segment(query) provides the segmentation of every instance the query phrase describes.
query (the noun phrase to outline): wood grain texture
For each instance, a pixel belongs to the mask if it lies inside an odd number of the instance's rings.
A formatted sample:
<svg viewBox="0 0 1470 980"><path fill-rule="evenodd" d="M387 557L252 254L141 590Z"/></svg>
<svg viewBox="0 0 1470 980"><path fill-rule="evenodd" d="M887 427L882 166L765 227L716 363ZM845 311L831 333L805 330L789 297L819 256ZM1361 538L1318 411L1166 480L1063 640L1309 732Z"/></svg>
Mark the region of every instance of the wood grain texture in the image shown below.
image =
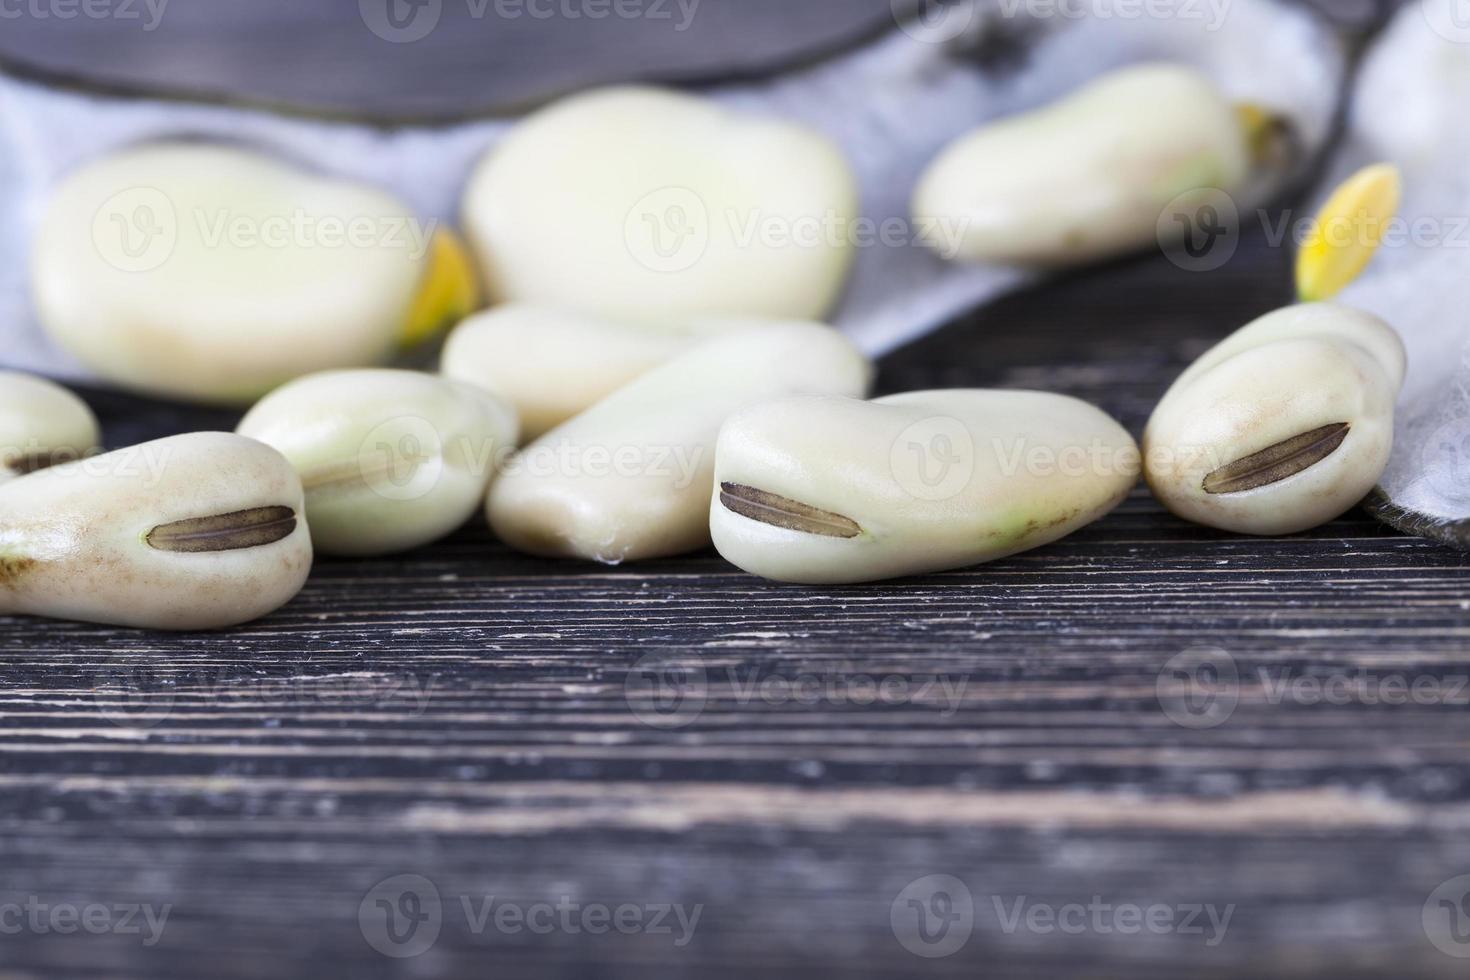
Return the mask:
<svg viewBox="0 0 1470 980"><path fill-rule="evenodd" d="M1470 870L1470 596L1467 555L1398 534L1356 512L1312 533L1276 540L1240 539L1168 517L1140 487L1114 515L1052 546L976 569L868 586L820 589L762 583L705 554L615 569L521 558L493 541L480 523L413 555L369 561L321 560L301 597L273 617L233 632L178 637L23 619L0 619L0 927L6 903L173 906L161 936L57 934L30 927L0 937L0 977L866 976L1143 977L1462 976L1464 965L1430 943L1420 916L1435 887ZM1209 277L1181 272L1159 256L1096 269L999 303L893 356L881 366L884 391L951 385L1041 387L1077 394L1115 413L1136 433L1172 377L1220 335L1288 299L1289 257L1249 238L1236 261ZM691 942L672 934L476 928L486 897L516 905L617 905L701 907ZM430 878L443 901L438 942L412 960L383 957L366 940L358 909L380 881L406 873ZM937 873L957 877L973 896L973 934L952 956L922 959L899 943L890 915L909 883ZM1227 930L1119 933L1112 918L1074 934L1006 923L1013 910L1091 904L1231 909ZM194 427L229 427L234 418L90 392L113 445ZM1168 680L1203 657L1214 673L1196 674L1209 710L1181 701ZM1410 704L1380 703L1396 678L1420 688Z"/></svg>

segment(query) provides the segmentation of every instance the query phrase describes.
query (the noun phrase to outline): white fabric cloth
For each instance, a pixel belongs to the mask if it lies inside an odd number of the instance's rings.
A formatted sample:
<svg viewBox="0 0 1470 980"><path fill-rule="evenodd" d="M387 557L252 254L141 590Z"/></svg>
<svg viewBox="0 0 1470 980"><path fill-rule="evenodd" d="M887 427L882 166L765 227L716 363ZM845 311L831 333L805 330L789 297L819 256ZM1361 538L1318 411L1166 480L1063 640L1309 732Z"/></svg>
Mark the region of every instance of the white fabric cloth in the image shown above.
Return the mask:
<svg viewBox="0 0 1470 980"><path fill-rule="evenodd" d="M1395 448L1380 487L1393 506L1381 515L1402 528L1470 546L1470 166L1470 134L1465 127L1465 97L1470 91L1470 27L1449 18L1449 2L1438 7L1414 3L1404 8L1371 49L1359 77L1344 143L1333 165L1334 183L1369 162L1392 161L1404 171L1404 198L1399 221L1387 229L1385 241L1363 276L1339 297L1340 301L1374 312L1399 329L1408 347L1408 374L1396 417Z"/></svg>

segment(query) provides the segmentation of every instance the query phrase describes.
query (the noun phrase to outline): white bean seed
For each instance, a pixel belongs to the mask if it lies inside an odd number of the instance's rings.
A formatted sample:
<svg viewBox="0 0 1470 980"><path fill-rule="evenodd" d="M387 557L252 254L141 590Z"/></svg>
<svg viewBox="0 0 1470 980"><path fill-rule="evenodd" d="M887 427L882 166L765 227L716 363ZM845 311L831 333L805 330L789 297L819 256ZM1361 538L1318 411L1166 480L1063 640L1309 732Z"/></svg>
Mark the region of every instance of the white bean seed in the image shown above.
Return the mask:
<svg viewBox="0 0 1470 980"><path fill-rule="evenodd" d="M1137 445L1118 423L1091 405L1069 397L1032 391L945 390L907 393L866 402L836 397L789 397L754 406L732 416L720 432L709 516L714 545L727 560L754 574L781 581L816 584L863 582L961 567L999 558L1051 542L1105 515L1126 496L1140 472Z"/></svg>
<svg viewBox="0 0 1470 980"><path fill-rule="evenodd" d="M99 425L95 416L84 402L66 389L48 380L17 372L0 370L0 483L15 476L94 453L100 441Z"/></svg>
<svg viewBox="0 0 1470 980"><path fill-rule="evenodd" d="M518 431L515 410L504 398L471 385L419 372L385 369L323 372L293 381L267 396L246 415L236 431L277 448L297 468L305 489L306 511L317 550L339 555L379 555L407 550L431 542L458 528L480 507L497 466L514 447Z"/></svg>
<svg viewBox="0 0 1470 980"><path fill-rule="evenodd" d="M1289 534L1315 527L1342 514L1369 493L1385 468L1392 445L1394 406L1405 372L1404 347L1393 329L1373 315L1334 304L1313 302L1277 310L1249 324L1207 352L1173 384L1153 413L1144 435L1145 474L1155 495L1176 515L1206 525L1242 533L1265 535Z"/></svg>
<svg viewBox="0 0 1470 980"><path fill-rule="evenodd" d="M549 308L522 304L508 304L466 319L450 335L443 350L441 369L444 375L500 393L514 404L520 416L523 439L534 439L576 415L649 370L673 358L696 341L702 333L625 324Z"/></svg>
<svg viewBox="0 0 1470 980"><path fill-rule="evenodd" d="M831 309L845 280L853 251L844 230L857 213L856 182L839 148L818 133L792 123L734 112L701 97L651 88L619 87L578 94L531 115L485 158L470 181L463 208L463 224L481 264L482 279L495 300L545 304L631 322L679 323L703 314L820 319Z"/></svg>
<svg viewBox="0 0 1470 980"><path fill-rule="evenodd" d="M59 343L100 376L136 390L208 402L245 403L289 379L315 370L377 364L387 359L414 317L433 316L415 306L436 255L432 227L419 223L407 206L382 190L320 177L260 154L218 145L169 143L135 147L82 167L62 181L41 223L31 274L39 320Z"/></svg>
<svg viewBox="0 0 1470 980"><path fill-rule="evenodd" d="M1190 68L1168 64L1152 64L1122 69L1099 79L1049 107L987 125L950 145L923 174L912 203L916 225L952 228L958 241L957 253L946 257L975 262L1059 264L1087 261L1143 247L1156 241L1162 214L1171 203L1192 214L1191 201L1178 201L1179 196L1214 188L1229 192L1241 185L1250 171L1249 135L1234 110L1211 81Z"/></svg>
<svg viewBox="0 0 1470 980"><path fill-rule="evenodd" d="M715 437L726 416L754 402L791 393L863 394L872 371L866 359L835 330L813 323L785 323L753 328L709 340L644 375L522 450L490 490L487 511L493 529L511 546L535 554L615 563L683 553L709 544L708 501L713 483Z"/></svg>
<svg viewBox="0 0 1470 980"><path fill-rule="evenodd" d="M261 617L289 601L300 590L312 563L311 539L303 514L303 494L296 472L278 452L258 442L228 433L193 433L63 464L0 485L0 611L156 629L182 630L226 627Z"/></svg>

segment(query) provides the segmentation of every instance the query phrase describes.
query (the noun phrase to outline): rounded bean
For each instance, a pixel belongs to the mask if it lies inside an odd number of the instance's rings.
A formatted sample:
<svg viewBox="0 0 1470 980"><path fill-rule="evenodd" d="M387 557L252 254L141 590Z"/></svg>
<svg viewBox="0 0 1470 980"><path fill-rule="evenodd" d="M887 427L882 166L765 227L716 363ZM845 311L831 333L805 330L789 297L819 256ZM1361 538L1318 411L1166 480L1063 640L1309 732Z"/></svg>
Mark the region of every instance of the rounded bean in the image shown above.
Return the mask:
<svg viewBox="0 0 1470 980"><path fill-rule="evenodd" d="M48 380L18 372L0 370L0 481L93 453L98 447L101 436L97 419L86 403L66 389Z"/></svg>
<svg viewBox="0 0 1470 980"><path fill-rule="evenodd" d="M1174 64L1148 64L1119 70L1096 80L1053 105L987 125L949 145L922 175L912 203L916 226L942 224L959 244L951 258L974 262L1061 264L1089 261L1150 245L1158 238L1161 216L1172 203L1183 213L1192 213L1197 202L1179 197L1214 188L1229 192L1244 184L1251 163L1251 132L1213 83L1193 69Z"/></svg>
<svg viewBox="0 0 1470 980"><path fill-rule="evenodd" d="M317 550L338 555L379 555L407 550L434 541L462 525L480 506L498 464L515 446L518 431L515 410L504 398L474 386L424 373L387 369L324 372L298 379L269 394L246 415L236 431L277 448L297 468L305 489L306 511Z"/></svg>
<svg viewBox="0 0 1470 980"><path fill-rule="evenodd" d="M839 148L822 136L797 124L731 111L701 97L652 88L620 87L591 91L562 100L528 117L482 161L468 185L462 222L480 262L482 279L495 300L545 304L631 322L679 323L703 314L819 319L835 304L854 253L845 230L857 213L856 182Z"/></svg>
<svg viewBox="0 0 1470 980"><path fill-rule="evenodd" d="M451 234L420 223L405 204L381 190L313 174L258 153L218 145L165 143L136 146L82 167L61 182L41 222L32 267L33 296L40 320L56 341L98 375L135 390L204 402L244 404L283 382L315 370L382 363L403 338L432 332L434 323L468 313L476 292Z"/></svg>

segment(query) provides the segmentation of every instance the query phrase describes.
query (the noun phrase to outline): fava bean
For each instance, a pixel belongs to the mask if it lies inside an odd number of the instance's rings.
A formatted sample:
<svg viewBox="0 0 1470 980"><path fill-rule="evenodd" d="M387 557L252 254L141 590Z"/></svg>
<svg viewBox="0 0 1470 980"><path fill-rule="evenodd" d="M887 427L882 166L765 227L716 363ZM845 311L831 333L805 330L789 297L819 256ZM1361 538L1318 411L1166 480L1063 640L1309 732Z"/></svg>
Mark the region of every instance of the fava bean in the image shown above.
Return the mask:
<svg viewBox="0 0 1470 980"><path fill-rule="evenodd" d="M1260 535L1288 534L1317 526L1347 511L1370 491L1386 467L1392 445L1394 408L1406 368L1403 344L1391 327L1373 315L1336 304L1312 303L1283 308L1252 322L1207 352L1173 384L1153 413L1144 435L1145 473L1153 492L1175 515L1221 529Z"/></svg>
<svg viewBox="0 0 1470 980"><path fill-rule="evenodd" d="M267 396L246 415L236 431L277 448L298 469L305 491L306 512L315 546L320 552L344 555L377 555L403 551L431 542L460 527L480 506L496 467L516 444L516 410L503 398L471 385L423 373L385 368L326 372L297 379Z"/></svg>
<svg viewBox="0 0 1470 980"><path fill-rule="evenodd" d="M1173 203L1181 215L1191 215L1204 198L1194 196L1213 188L1229 192L1243 184L1251 168L1253 128L1227 101L1211 81L1189 67L1149 63L1108 74L1049 107L989 124L949 145L922 175L912 203L916 225L939 225L957 230L957 250L946 257L973 262L1064 264L1092 260L1153 244L1162 229L1174 229L1164 211Z"/></svg>
<svg viewBox="0 0 1470 980"><path fill-rule="evenodd" d="M523 438L534 439L576 415L654 367L664 363L693 344L702 333L631 325L549 308L509 303L469 318L453 330L445 344L440 367L444 375L500 393L514 404L520 416Z"/></svg>
<svg viewBox="0 0 1470 980"><path fill-rule="evenodd" d="M62 181L41 222L31 273L38 318L58 343L98 375L135 390L206 402L246 403L287 380L315 370L381 364L402 341L431 334L436 324L468 313L477 298L471 268L452 234L419 222L405 204L381 190L316 175L258 153L218 145L167 143L134 147L84 166Z"/></svg>
<svg viewBox="0 0 1470 980"><path fill-rule="evenodd" d="M803 392L859 395L865 390L872 370L864 357L835 330L812 323L785 323L750 329L708 340L645 374L522 450L491 488L486 509L493 529L511 546L534 554L594 560L609 564L683 553L709 544L708 500L713 481L715 436L725 418L746 405L780 395Z"/></svg>
<svg viewBox="0 0 1470 980"><path fill-rule="evenodd" d="M127 626L174 630L210 629L238 624L263 616L289 601L300 590L312 564L312 546L303 513L303 495L298 477L284 456L258 442L225 432L182 435L60 465L0 485L0 611Z"/></svg>
<svg viewBox="0 0 1470 980"><path fill-rule="evenodd" d="M730 417L719 434L709 518L714 544L724 558L748 572L780 581L816 584L863 582L972 565L1047 544L1105 515L1126 496L1138 477L1138 448L1126 431L1099 409L1070 397L1032 391L942 390L893 395L870 402L834 397L790 397L755 405Z"/></svg>
<svg viewBox="0 0 1470 980"><path fill-rule="evenodd" d="M495 300L543 304L631 322L681 323L705 314L819 320L834 306L854 254L843 228L857 215L856 182L841 151L823 136L800 125L729 110L705 98L655 88L619 87L591 91L565 99L529 116L486 156L468 184L462 223L479 259L482 279Z"/></svg>
<svg viewBox="0 0 1470 980"><path fill-rule="evenodd" d="M99 445L100 433L96 417L84 402L65 388L47 380L18 372L0 370L0 481L62 462L74 460L95 451Z"/></svg>

